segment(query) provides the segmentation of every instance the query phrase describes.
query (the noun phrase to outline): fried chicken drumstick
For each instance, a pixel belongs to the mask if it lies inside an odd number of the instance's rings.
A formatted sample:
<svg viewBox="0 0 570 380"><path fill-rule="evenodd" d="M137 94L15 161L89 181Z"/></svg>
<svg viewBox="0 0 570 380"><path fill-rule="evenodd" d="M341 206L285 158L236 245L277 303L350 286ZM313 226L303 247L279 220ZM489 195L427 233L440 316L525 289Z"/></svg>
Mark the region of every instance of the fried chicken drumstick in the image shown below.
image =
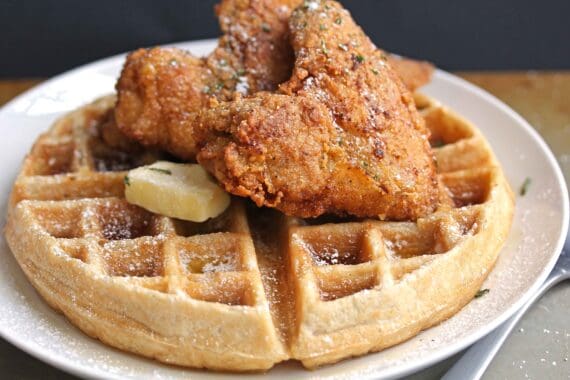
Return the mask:
<svg viewBox="0 0 570 380"><path fill-rule="evenodd" d="M388 63L385 54L377 49L352 19L349 13L334 1L312 1L294 11L290 21L292 43L296 57L292 78L281 85L277 92L260 92L251 97L221 103L193 115L194 137L201 149L197 156L198 162L211 172L230 193L251 198L257 204L276 208L289 215L313 217L326 213L344 214L391 219L414 219L433 210L437 196L437 184L434 163L427 137L428 132L415 107L411 94Z"/></svg>
<svg viewBox="0 0 570 380"><path fill-rule="evenodd" d="M235 91L247 96L262 90L274 91L278 85L290 77L293 66L293 52L289 39L289 20L292 10L301 4L303 0L223 0L216 9L223 34L216 49L207 58L197 58L180 49L166 48L140 49L129 55L117 85L119 99L115 115L120 128L123 133L147 146L164 148L185 159L194 159L197 149L188 136L192 127L188 122L188 115L208 105L211 98L228 101ZM429 81L433 68L430 64L388 55L389 62L402 76L405 83L413 89ZM183 146L179 146L178 141L183 141Z"/></svg>
<svg viewBox="0 0 570 380"><path fill-rule="evenodd" d="M207 106L211 97L229 101L234 91L248 94L263 90L273 90L290 76L294 55L289 43L288 22L292 9L299 4L301 0L224 0L215 8L223 34L218 46L208 57L198 58L180 49L168 48L139 49L129 55L117 84L118 100L115 116L122 132L147 146L164 147L183 158L193 159L196 151L193 143L185 135L183 147L169 144L169 140L177 141L175 136L168 136L168 131L183 131L192 127L186 123L188 114Z"/></svg>

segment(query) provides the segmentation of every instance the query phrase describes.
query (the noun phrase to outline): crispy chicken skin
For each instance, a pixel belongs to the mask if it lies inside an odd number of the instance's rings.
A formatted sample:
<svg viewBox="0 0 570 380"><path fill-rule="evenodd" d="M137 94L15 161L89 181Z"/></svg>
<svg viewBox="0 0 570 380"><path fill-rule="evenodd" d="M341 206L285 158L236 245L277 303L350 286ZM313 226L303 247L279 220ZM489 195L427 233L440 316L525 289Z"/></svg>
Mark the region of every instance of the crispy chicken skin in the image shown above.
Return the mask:
<svg viewBox="0 0 570 380"><path fill-rule="evenodd" d="M288 21L293 9L301 4L303 0L223 0L216 8L223 34L216 49L207 58L197 58L177 48L139 49L128 56L120 78L117 84L118 102L116 109L116 118L118 126L125 135L147 146L164 148L184 159L193 160L197 151L190 132L192 127L188 122L189 114L207 106L212 98L219 100L229 100L235 91L247 96L262 90L273 91L290 77L293 66L293 52L289 39ZM388 55L389 62L412 90L429 81L433 67L429 64Z"/></svg>
<svg viewBox="0 0 570 380"><path fill-rule="evenodd" d="M291 73L294 56L289 40L289 30L288 21L293 10L300 4L302 0L224 0L215 8L223 35L220 40L218 48L209 56L207 60L215 76L223 79L228 89L235 89L243 95L263 90L272 91L276 89L277 85L288 79ZM230 66L233 70L228 74L228 69L220 65L220 59L225 59L230 62ZM244 78L240 78L236 81L236 76L245 76L247 80L247 86L244 82Z"/></svg>
<svg viewBox="0 0 570 380"><path fill-rule="evenodd" d="M168 147L171 152L185 159L193 159L196 153L195 145L189 137L188 113L198 110L208 105L211 98L226 100L230 99L234 91L247 94L263 90L273 90L290 76L293 64L293 52L289 43L288 22L292 9L299 4L301 0L223 0L216 8L223 34L218 46L208 57L198 58L180 49L168 48L139 49L128 56L120 78L117 84L118 102L116 109L117 124L124 134L148 146ZM185 133L183 148L178 146L178 133Z"/></svg>
<svg viewBox="0 0 570 380"><path fill-rule="evenodd" d="M215 104L193 116L194 139L200 149L197 159L230 193L251 198L257 204L276 208L287 214L303 217L315 217L325 213L398 220L415 219L434 210L438 195L435 166L428 140L428 132L415 107L411 94L388 63L388 57L375 47L342 6L333 1L308 1L294 11L290 20L295 62L292 77L275 92L259 92L253 96Z"/></svg>

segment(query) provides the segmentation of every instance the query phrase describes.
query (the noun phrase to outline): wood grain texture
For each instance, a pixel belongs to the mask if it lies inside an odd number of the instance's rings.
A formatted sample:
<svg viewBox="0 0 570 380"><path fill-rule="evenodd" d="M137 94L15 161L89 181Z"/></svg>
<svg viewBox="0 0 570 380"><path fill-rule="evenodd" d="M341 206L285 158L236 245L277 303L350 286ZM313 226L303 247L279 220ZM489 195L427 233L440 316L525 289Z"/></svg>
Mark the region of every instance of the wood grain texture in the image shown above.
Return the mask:
<svg viewBox="0 0 570 380"><path fill-rule="evenodd" d="M44 80L41 79L16 79L12 80L0 80L0 107L18 95L40 83Z"/></svg>
<svg viewBox="0 0 570 380"><path fill-rule="evenodd" d="M535 128L548 144L559 162L564 173L567 182L570 186L570 71L548 72L526 71L522 72L459 72L458 75L491 93L506 103L521 115Z"/></svg>

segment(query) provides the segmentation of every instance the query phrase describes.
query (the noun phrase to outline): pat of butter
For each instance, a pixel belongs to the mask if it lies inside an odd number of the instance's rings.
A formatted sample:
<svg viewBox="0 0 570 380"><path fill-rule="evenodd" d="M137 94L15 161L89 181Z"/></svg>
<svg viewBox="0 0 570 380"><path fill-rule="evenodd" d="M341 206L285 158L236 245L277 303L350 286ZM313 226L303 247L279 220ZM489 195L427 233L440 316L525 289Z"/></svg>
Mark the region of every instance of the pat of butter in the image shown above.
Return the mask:
<svg viewBox="0 0 570 380"><path fill-rule="evenodd" d="M170 217L197 222L202 222L210 218L215 217L222 213L230 204L230 197L210 176L199 164L180 164L163 161L159 161L151 165L137 168L130 171L125 178L125 195L128 202L139 206L152 212Z"/></svg>

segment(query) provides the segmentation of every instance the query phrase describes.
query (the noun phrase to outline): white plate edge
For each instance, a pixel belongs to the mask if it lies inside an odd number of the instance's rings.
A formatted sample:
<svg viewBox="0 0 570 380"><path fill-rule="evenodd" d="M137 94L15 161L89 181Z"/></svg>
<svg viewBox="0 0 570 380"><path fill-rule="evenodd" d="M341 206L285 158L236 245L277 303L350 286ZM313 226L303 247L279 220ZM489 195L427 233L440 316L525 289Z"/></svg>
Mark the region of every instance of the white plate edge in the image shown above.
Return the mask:
<svg viewBox="0 0 570 380"><path fill-rule="evenodd" d="M458 342L439 352L424 357L418 365L409 365L404 372L398 367L381 370L382 378L391 378L395 376L404 376L421 370L449 357L472 344L476 341L489 333L505 321L525 303L543 283L557 261L565 241L569 223L569 207L568 190L560 167L552 152L542 137L525 119L503 102L490 93L459 77L437 68L435 75L440 79L458 86L494 105L524 128L525 132L531 136L533 140L538 142L538 146L554 170L555 175L562 194L562 211L563 219L558 240L553 249L559 253L553 256L535 281L519 300L512 305L490 323L475 330ZM118 375L102 371L95 367L74 363L70 364L66 358L54 357L44 353L45 349L34 343L23 343L15 337L5 331L0 330L0 337L27 353L46 363L77 376L86 376L104 379L121 379ZM116 65L116 60L123 59L127 53L121 53L85 64L57 75L24 92L11 100L0 108L0 113L22 98L31 96L49 86L54 82L62 80L66 77L80 74L97 66L99 70L105 67ZM175 42L164 46L183 46L189 44L204 45L216 43L217 39L207 39L203 40ZM373 370L358 373L359 378L377 379L379 374Z"/></svg>

